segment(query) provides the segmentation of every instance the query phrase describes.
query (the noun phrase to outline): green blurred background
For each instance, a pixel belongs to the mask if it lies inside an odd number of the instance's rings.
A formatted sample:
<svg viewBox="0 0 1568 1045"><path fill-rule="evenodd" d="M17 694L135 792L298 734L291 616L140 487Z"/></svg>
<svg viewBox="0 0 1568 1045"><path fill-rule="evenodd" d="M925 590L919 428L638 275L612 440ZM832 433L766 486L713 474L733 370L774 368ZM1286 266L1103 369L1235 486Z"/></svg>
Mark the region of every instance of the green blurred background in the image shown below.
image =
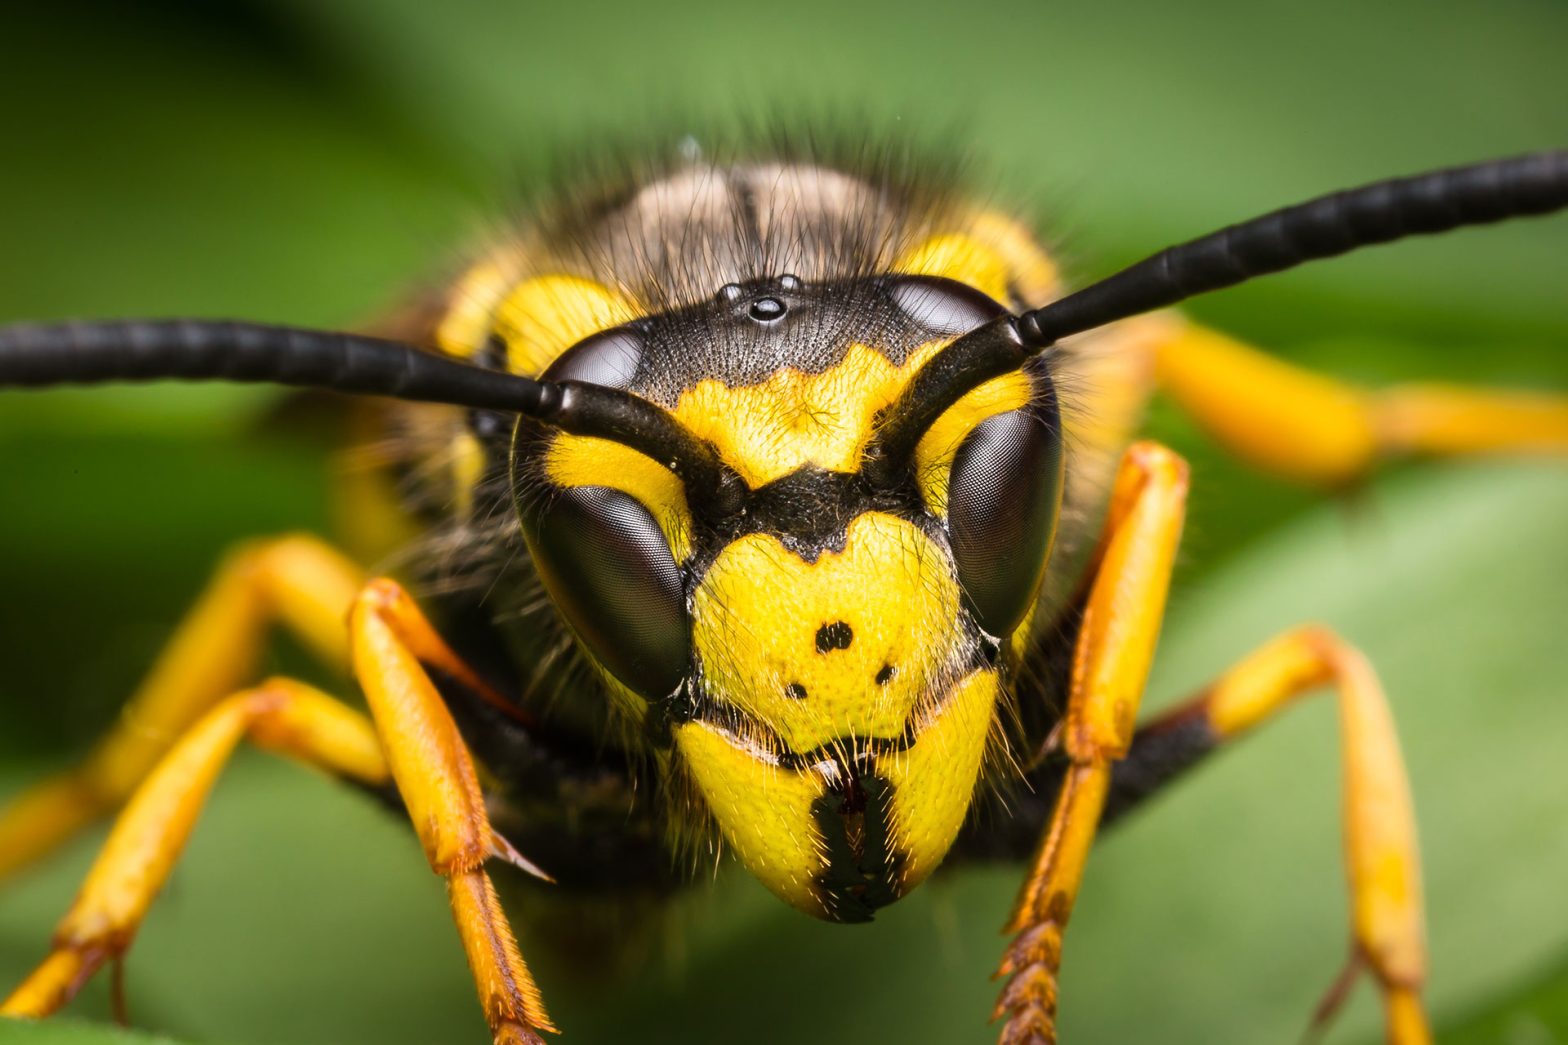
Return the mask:
<svg viewBox="0 0 1568 1045"><path fill-rule="evenodd" d="M1379 176L1564 143L1568 129L1568 7L1559 2L1214 3L745 5L280 0L230 3L70 3L4 17L0 78L0 319L192 314L331 325L357 323L448 262L509 198L594 140L770 113L792 119L847 113L878 128L958 128L981 183L1040 223L1082 277L1255 211ZM1150 703L1170 701L1270 634L1299 620L1328 620L1372 653L1395 700L1422 821L1433 947L1432 1005L1445 1043L1568 1042L1568 869L1568 470L1549 462L1395 468L1337 503L1251 474L1219 457L1182 418L1160 408L1151 427L1195 461L1193 516ZM245 535L325 526L334 453L308 419L278 424L267 390L160 388L0 396L0 795L64 762L106 724L225 544ZM183 1042L317 1043L482 1041L483 1028L439 889L406 829L359 797L296 767L245 754L223 782L183 864L128 961L133 1021ZM1346 953L1334 719L1326 703L1291 715L1120 829L1096 852L1070 939L1063 989L1067 1042L1294 1042ZM861 928L818 925L784 908L746 878L728 873L680 912L667 957L632 978L589 986L537 969L569 1041L985 1042L999 926L1019 873L1003 867L950 875ZM1294 359L1371 382L1416 375L1568 389L1567 225L1560 218L1371 251L1216 296L1193 311ZM87 840L0 890L0 985L36 960L92 854ZM143 1039L64 1023L0 1029L0 1041L80 1043ZM1327 1042L1375 1041L1377 1012L1365 985ZM102 1019L106 992L94 983L71 1015Z"/></svg>

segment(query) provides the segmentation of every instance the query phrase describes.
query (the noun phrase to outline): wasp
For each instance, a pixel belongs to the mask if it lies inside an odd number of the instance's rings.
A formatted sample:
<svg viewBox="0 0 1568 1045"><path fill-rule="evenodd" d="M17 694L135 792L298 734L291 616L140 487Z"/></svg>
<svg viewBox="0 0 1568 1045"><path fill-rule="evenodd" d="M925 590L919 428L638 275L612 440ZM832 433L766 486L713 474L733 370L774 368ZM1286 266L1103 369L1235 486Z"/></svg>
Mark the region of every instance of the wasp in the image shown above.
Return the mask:
<svg viewBox="0 0 1568 1045"><path fill-rule="evenodd" d="M1335 693L1344 746L1345 839L1354 957L1380 991L1391 1045L1429 1042L1418 846L1398 737L1373 665L1333 631L1303 625L1241 656L1188 702L1145 722L1138 715L1182 532L1190 473L1175 452L1136 436L1147 399L1160 389L1237 455L1278 475L1329 486L1357 479L1389 455L1568 451L1568 402L1558 396L1419 385L1369 391L1298 369L1170 310L1187 298L1364 246L1568 207L1568 152L1549 152L1382 182L1289 207L1170 248L1075 292L1062 285L1055 260L1020 222L894 164L848 164L784 153L721 162L686 154L654 173L565 199L476 253L462 273L367 335L205 320L128 320L0 329L0 387L169 379L273 383L391 400L378 417L387 466L347 490L357 516L395 519L406 551L348 553L309 534L257 539L226 558L113 728L80 767L38 783L0 808L0 874L31 864L96 819L114 817L108 840L37 968L0 1003L6 1017L45 1018L125 952L177 861L210 788L242 741L321 767L403 809L446 893L495 1043L538 1043L555 1028L490 875L510 864L546 893L611 899L632 888L675 893L699 877L689 854L726 851L783 902L816 919L863 923L947 865L1006 856L1026 867L996 971L1003 986L992 1014L1004 1043L1056 1042L1059 964L1087 856L1100 828L1307 693ZM257 678L261 636L276 622L357 681L364 707L292 677Z"/></svg>

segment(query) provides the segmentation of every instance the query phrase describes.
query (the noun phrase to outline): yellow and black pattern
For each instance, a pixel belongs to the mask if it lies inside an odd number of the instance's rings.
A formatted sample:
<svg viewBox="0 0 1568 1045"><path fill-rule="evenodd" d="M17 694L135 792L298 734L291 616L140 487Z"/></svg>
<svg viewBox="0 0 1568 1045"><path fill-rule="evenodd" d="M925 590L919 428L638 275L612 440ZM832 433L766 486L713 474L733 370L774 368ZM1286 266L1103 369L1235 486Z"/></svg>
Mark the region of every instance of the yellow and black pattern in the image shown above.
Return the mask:
<svg viewBox="0 0 1568 1045"><path fill-rule="evenodd" d="M693 162L562 207L486 249L458 280L422 337L452 355L530 376L611 384L656 402L717 452L751 492L747 515L716 529L692 514L684 486L669 467L616 442L417 407L416 460L447 460L448 532L466 533L468 567L515 661L526 665L520 688L583 733L616 736L632 769L685 780L651 828L679 848L716 833L779 896L813 914L857 920L912 888L942 862L981 782L1011 763L1003 723L1013 721L1007 679L1019 672L1032 628L1061 609L1034 610L1063 481L1067 486L1060 547L1084 546L1112 451L1143 400L1135 391L1114 411L1075 390L1061 410L1083 453L1065 481L1062 452L1044 462L1036 547L1017 553L1033 563L987 562L1025 609L983 622L954 553L948 489L956 455L984 421L1014 415L1059 447L1058 394L1099 363L1083 349L983 384L940 418L918 445L914 486L894 494L868 492L858 475L883 414L938 348L1004 311L1049 301L1058 285L1054 264L1019 224L882 163L856 175L815 162ZM1105 439L1076 422L1077 410L1108 427Z"/></svg>
<svg viewBox="0 0 1568 1045"><path fill-rule="evenodd" d="M986 382L946 412L918 444L914 486L895 494L869 492L858 475L881 418L922 364L955 337L1002 313L1055 295L1055 265L1014 220L958 201L948 190L898 181L883 167L864 177L809 162L693 162L632 187L564 207L485 252L459 279L425 339L452 354L526 375L616 385L656 402L718 453L751 490L747 516L716 529L693 517L682 483L666 465L612 441L559 433L524 422L514 433L482 415L416 408L411 413L447 421L403 421L421 461L449 461L441 486L471 541L481 583L519 661L550 664L549 706L562 720L619 737L630 762L686 781L664 814L670 844L687 844L713 828L761 880L798 908L837 919L861 919L927 877L955 839L986 766L1007 766L1008 683L1042 614L1033 611L1053 528L1045 518L1033 564L985 563L1025 593L1025 609L983 622L954 555L948 484L960 449L987 419L1015 416L1059 446L1058 385L1073 390L1098 357L1086 350ZM1081 474L1069 477L1061 544L1083 545L1100 476L1092 431L1070 429L1068 438L1085 445ZM1063 464L1060 452L1045 462L1041 501L1054 517ZM560 682L560 667L578 658L590 670ZM1082 388L1062 407L1072 427Z"/></svg>

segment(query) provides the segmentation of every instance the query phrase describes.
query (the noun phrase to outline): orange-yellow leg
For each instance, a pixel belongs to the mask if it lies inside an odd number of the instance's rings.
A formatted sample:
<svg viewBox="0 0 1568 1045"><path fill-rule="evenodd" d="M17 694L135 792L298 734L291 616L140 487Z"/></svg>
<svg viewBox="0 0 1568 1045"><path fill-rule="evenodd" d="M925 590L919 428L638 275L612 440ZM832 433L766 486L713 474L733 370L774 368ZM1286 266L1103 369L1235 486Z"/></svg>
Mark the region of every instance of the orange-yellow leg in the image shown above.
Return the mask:
<svg viewBox="0 0 1568 1045"><path fill-rule="evenodd" d="M1475 389L1457 385L1409 384L1378 390L1362 389L1281 361L1214 331L1173 318L1151 326L1157 383L1231 453L1260 468L1298 481L1329 486L1343 485L1364 475L1382 458L1404 455L1451 455L1487 453L1539 453L1568 455L1568 396L1541 393Z"/></svg>
<svg viewBox="0 0 1568 1045"><path fill-rule="evenodd" d="M445 644L397 583L383 579L370 582L356 600L351 615L352 663L383 739L390 769L433 870L446 879L450 902L496 1045L539 1044L538 1031L555 1031L482 863L490 856L499 856L535 871L490 826L473 761L442 698L425 670L426 665L491 699L499 699Z"/></svg>
<svg viewBox="0 0 1568 1045"><path fill-rule="evenodd" d="M179 854L216 775L242 735L371 785L394 780L432 868L445 879L456 922L496 1045L541 1045L537 1032L554 1030L482 863L495 855L539 873L490 827L473 762L438 691L425 671L427 666L491 699L499 699L447 646L394 581L376 579L354 597L347 630L354 671L364 690L374 723L301 684L280 679L218 703L168 751L127 804L78 901L58 931L53 951L36 972L0 1007L3 1015L40 1016L57 1010L103 962L122 953Z"/></svg>
<svg viewBox="0 0 1568 1045"><path fill-rule="evenodd" d="M997 973L1008 980L992 1016L1007 1018L1000 1037L1004 1045L1056 1042L1057 979L1063 938L1110 783L1113 763L1126 754L1162 619L1170 575L1183 524L1188 478L1185 463L1170 451L1151 443L1138 443L1127 451L1117 475L1094 581L1087 600L1074 660L1062 743L1070 762L1055 807L1005 931L1015 935Z"/></svg>
<svg viewBox="0 0 1568 1045"><path fill-rule="evenodd" d="M226 559L122 713L118 723L80 767L33 786L0 809L0 878L41 858L90 823L119 807L181 736L212 706L254 680L261 649L271 622L280 620L328 663L348 668L346 615L365 578L345 557L311 536L293 535L246 544Z"/></svg>
<svg viewBox="0 0 1568 1045"><path fill-rule="evenodd" d="M1331 684L1337 693L1343 752L1344 831L1355 961L1371 971L1383 996L1389 1045L1426 1045L1432 1040L1420 998L1426 970L1425 940L1415 822L1407 779L1393 720L1375 673L1362 655L1334 634L1317 626L1286 632L1246 657L1191 701L1174 709L1140 733L1139 748L1147 735L1152 743L1173 725L1186 729L1199 722L1207 729L1206 743L1219 744L1244 734L1302 696Z"/></svg>
<svg viewBox="0 0 1568 1045"><path fill-rule="evenodd" d="M375 787L386 783L390 775L376 734L365 717L307 685L279 678L222 700L184 734L140 785L120 815L70 911L56 928L50 955L0 1006L0 1016L45 1017L66 1004L93 973L124 952L179 856L217 776L241 738L248 736L256 743Z"/></svg>

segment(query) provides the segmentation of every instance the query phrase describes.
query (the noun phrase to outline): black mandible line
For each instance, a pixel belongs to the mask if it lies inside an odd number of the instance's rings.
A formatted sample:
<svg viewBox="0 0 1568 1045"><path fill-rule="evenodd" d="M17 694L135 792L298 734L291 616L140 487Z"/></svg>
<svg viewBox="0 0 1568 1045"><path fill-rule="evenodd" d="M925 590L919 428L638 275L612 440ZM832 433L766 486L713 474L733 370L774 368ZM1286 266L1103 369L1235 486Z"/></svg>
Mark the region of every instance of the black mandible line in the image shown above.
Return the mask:
<svg viewBox="0 0 1568 1045"><path fill-rule="evenodd" d="M949 406L982 382L1015 369L1062 338L1306 262L1397 239L1558 210L1568 206L1568 152L1561 149L1374 183L1284 208L1160 252L1038 310L996 320L954 341L924 366L889 413L868 465L872 479L889 478L906 466L922 434Z"/></svg>
<svg viewBox="0 0 1568 1045"><path fill-rule="evenodd" d="M598 436L630 446L670 467L702 498L732 483L713 451L656 404L622 391L578 382L550 383L477 367L398 341L359 335L231 321L173 319L0 326L0 388L172 379L272 383L524 414L576 434Z"/></svg>

